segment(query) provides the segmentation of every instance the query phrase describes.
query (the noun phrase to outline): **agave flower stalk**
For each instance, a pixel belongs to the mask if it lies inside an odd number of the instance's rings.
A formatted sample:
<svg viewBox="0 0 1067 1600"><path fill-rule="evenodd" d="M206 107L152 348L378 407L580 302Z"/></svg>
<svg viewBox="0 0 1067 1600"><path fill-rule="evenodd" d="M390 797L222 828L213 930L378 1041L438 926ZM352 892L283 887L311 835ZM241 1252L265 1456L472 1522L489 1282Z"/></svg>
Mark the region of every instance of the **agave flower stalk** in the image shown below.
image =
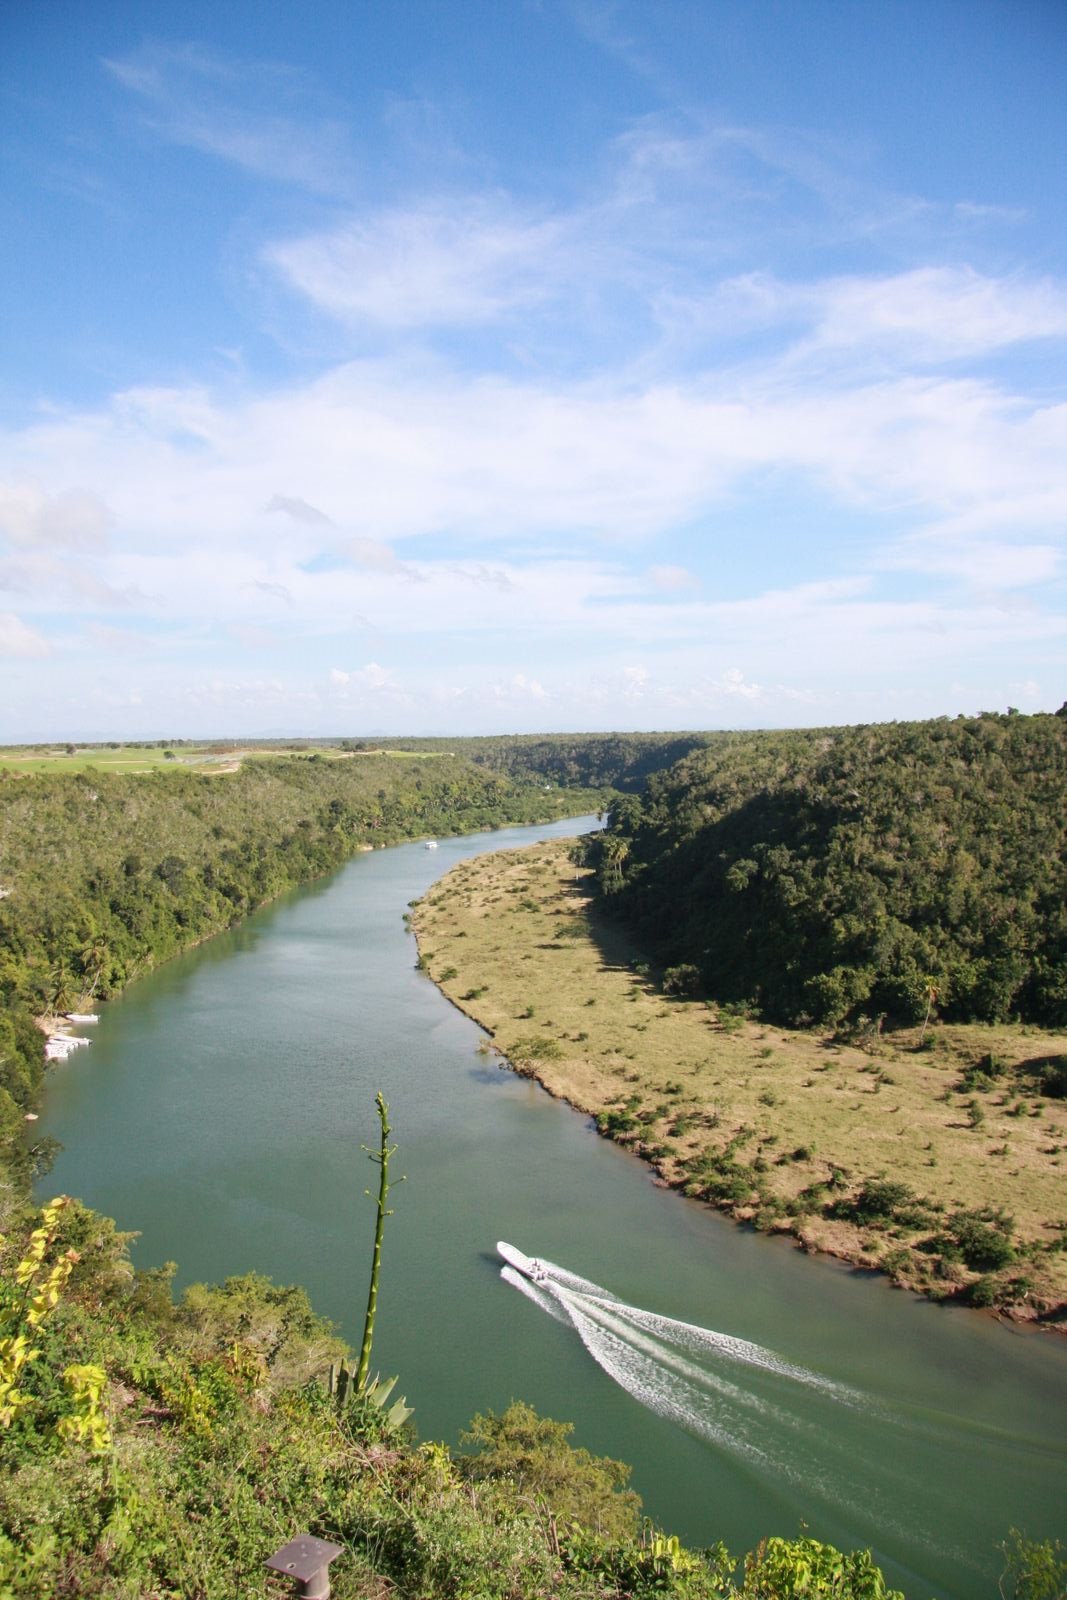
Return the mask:
<svg viewBox="0 0 1067 1600"><path fill-rule="evenodd" d="M376 1225L362 1344L355 1379L356 1392L362 1392L366 1387L369 1369L380 1274L382 1244L385 1218L391 1213L386 1204L389 1191L389 1162L397 1147L388 1145L390 1131L388 1106L380 1090L375 1097L380 1124L380 1148L376 1151L363 1147L369 1158L379 1166Z"/></svg>

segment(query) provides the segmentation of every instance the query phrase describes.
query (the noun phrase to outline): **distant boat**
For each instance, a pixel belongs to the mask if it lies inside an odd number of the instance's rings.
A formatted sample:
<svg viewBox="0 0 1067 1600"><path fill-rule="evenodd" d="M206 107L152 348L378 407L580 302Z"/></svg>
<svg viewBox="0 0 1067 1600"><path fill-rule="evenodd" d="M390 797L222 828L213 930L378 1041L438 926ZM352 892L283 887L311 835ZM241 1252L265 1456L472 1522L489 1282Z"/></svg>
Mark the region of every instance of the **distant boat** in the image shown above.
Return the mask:
<svg viewBox="0 0 1067 1600"><path fill-rule="evenodd" d="M89 1046L91 1042L88 1038L63 1034L52 1034L46 1039L44 1055L46 1060L65 1060L76 1049Z"/></svg>
<svg viewBox="0 0 1067 1600"><path fill-rule="evenodd" d="M98 1022L99 1018L98 1014L86 1013L66 1013L65 1015L68 1021L77 1024L90 1024Z"/></svg>
<svg viewBox="0 0 1067 1600"><path fill-rule="evenodd" d="M429 840L425 842L425 848L428 850L434 850L438 848L437 840Z"/></svg>

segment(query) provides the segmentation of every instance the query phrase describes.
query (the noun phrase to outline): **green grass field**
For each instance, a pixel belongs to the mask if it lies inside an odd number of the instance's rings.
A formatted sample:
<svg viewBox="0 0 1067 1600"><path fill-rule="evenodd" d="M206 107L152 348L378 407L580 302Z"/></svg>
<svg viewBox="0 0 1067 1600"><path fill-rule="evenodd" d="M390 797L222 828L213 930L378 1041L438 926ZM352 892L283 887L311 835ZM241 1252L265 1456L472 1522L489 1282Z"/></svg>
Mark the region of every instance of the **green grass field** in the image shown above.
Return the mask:
<svg viewBox="0 0 1067 1600"><path fill-rule="evenodd" d="M97 770L115 771L135 774L163 770L194 770L209 773L233 771L246 759L305 758L314 755L333 760L355 759L362 755L385 755L399 759L425 759L450 753L368 748L362 751L351 751L332 745L285 746L246 744L177 745L170 750L156 747L144 748L132 745L78 745L72 749L65 745L0 748L0 771L18 775Z"/></svg>
<svg viewBox="0 0 1067 1600"><path fill-rule="evenodd" d="M204 764L201 750L184 746L170 758L159 748L144 749L131 746L76 746L71 753L64 744L50 747L7 747L0 750L0 770L21 774L66 771L102 770L141 773L161 768L199 766Z"/></svg>

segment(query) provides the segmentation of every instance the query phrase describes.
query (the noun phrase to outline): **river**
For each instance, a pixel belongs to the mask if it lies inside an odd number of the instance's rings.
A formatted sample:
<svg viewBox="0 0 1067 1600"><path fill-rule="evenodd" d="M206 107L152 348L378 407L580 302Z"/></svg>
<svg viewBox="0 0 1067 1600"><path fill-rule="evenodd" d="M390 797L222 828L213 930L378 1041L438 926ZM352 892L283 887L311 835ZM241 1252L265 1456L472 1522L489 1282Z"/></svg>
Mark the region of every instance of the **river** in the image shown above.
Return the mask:
<svg viewBox="0 0 1067 1600"><path fill-rule="evenodd" d="M693 1545L724 1539L738 1554L766 1534L808 1532L845 1548L869 1545L907 1599L994 1597L1000 1542L1014 1525L1032 1537L1067 1537L1067 1341L933 1305L739 1227L653 1184L647 1168L595 1134L587 1120L477 1052L481 1034L415 968L416 949L402 913L442 872L471 855L579 832L589 819L370 852L140 981L105 1008L91 1047L51 1070L40 1128L65 1146L40 1194L71 1193L141 1234L133 1259L143 1267L178 1261L178 1285L256 1270L307 1287L314 1305L358 1345L373 1224L373 1170L360 1146L377 1142L374 1093L385 1093L399 1150L386 1236L374 1366L399 1375L421 1437L455 1439L472 1414L520 1399L576 1425L574 1442L634 1464L633 1483L655 1520ZM558 1265L538 1303L501 1278L496 1239Z"/></svg>

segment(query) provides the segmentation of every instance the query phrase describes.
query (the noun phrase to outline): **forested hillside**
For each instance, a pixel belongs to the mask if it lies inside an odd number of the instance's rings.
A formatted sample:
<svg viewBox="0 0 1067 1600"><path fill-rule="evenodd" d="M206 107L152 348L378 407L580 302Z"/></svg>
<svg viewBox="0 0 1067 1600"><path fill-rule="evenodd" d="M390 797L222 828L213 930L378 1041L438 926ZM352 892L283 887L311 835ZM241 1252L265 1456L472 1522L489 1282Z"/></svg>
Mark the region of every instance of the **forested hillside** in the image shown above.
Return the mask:
<svg viewBox="0 0 1067 1600"><path fill-rule="evenodd" d="M32 1018L113 994L139 973L234 922L276 895L335 867L360 848L425 834L450 833L569 814L601 797L545 790L543 784L487 772L460 758L369 755L333 760L313 755L246 762L237 773L208 776L173 769L136 777L102 771L0 779L0 1144L11 1149L37 1093L43 1070L43 1037Z"/></svg>
<svg viewBox="0 0 1067 1600"><path fill-rule="evenodd" d="M479 736L451 740L438 738L382 740L381 748L431 752L442 751L466 757L480 766L516 777L536 777L566 786L609 787L628 793L639 792L651 774L674 765L685 756L724 736L705 733L609 733Z"/></svg>
<svg viewBox="0 0 1067 1600"><path fill-rule="evenodd" d="M915 1022L930 1010L955 1020L1003 1020L1013 1016L1056 1027L1067 1023L1067 716L1009 715L856 728L721 735L665 773L650 778L644 798L628 797L614 806L607 835L592 844L603 906L629 923L678 988L741 1004L780 1022L834 1024L862 1017Z"/></svg>

